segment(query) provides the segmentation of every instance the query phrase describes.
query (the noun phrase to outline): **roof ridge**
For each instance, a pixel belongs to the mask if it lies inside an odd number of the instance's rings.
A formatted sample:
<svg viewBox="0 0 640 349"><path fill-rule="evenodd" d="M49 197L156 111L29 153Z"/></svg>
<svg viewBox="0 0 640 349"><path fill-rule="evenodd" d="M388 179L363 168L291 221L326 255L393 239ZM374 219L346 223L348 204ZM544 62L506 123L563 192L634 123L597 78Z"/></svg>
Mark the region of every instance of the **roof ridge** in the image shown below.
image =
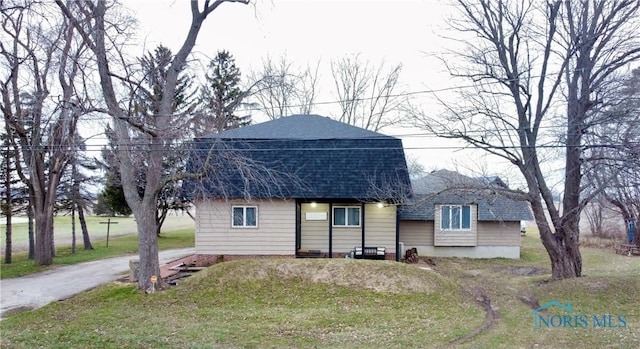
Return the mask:
<svg viewBox="0 0 640 349"><path fill-rule="evenodd" d="M206 136L204 138L237 139L305 140L349 139L395 139L397 138L342 122L328 117L315 114L295 114L292 115L252 125L245 126Z"/></svg>

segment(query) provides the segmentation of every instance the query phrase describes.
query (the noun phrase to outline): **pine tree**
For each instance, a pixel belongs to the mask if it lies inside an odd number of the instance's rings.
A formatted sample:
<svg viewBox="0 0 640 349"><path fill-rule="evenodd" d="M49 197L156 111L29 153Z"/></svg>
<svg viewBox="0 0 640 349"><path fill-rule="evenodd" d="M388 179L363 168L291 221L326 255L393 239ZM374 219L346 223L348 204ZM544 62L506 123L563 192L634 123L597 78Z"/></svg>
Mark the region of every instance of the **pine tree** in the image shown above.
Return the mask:
<svg viewBox="0 0 640 349"><path fill-rule="evenodd" d="M194 134L197 136L210 133L214 133L247 125L251 123L251 115L240 116L236 114L237 109L241 104L246 94L239 86L241 81L241 74L239 69L235 64L235 58L227 51L223 50L218 52L215 58L210 61L206 75L206 84L201 87L201 108L193 123Z"/></svg>
<svg viewBox="0 0 640 349"><path fill-rule="evenodd" d="M115 147L114 133L110 126L106 126L105 133L108 141L108 145L103 147L101 151L102 160L98 162L98 166L103 170L105 174L103 191L98 196L98 201L95 213L99 215L106 215L113 216L117 214L127 216L131 214L132 212L126 201L121 181L119 167L116 154Z"/></svg>

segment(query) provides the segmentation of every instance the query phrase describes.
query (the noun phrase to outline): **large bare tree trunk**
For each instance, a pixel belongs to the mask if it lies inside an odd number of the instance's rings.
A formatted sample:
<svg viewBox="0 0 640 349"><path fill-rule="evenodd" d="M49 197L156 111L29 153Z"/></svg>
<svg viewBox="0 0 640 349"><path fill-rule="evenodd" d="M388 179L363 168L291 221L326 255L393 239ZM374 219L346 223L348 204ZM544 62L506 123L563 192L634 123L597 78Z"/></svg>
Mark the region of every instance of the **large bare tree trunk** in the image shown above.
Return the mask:
<svg viewBox="0 0 640 349"><path fill-rule="evenodd" d="M520 192L531 204L543 244L549 255L554 279L577 277L582 275L582 259L579 248L579 226L580 214L587 203L601 192L602 188L592 188L587 192L582 177L585 170L585 148L612 146L606 144L586 144L584 136L599 124L617 122L611 118L604 120L596 117L604 96L614 87L611 83L617 72L640 60L640 37L637 30L640 2L636 0L620 1L595 0L591 1L559 1L457 0L459 12L450 22L452 29L460 33L473 34L473 39L466 40L464 49L454 52L455 57L443 57L442 61L453 76L471 83L472 88L460 87L461 98L454 104L445 104L445 115L423 116L417 124L443 137L460 139L477 148L508 161L519 169L527 185L527 193ZM560 138L564 167L563 200L559 208L554 201L552 191L547 183L554 177L547 170L543 170L544 160L551 152L546 146L558 144ZM549 130L565 124L563 131L555 133ZM556 112L564 105L566 114Z"/></svg>
<svg viewBox="0 0 640 349"><path fill-rule="evenodd" d="M83 242L84 250L93 250L93 247L90 238L84 213L84 210L81 204L77 206L78 212L78 216L81 227L83 239Z"/></svg>
<svg viewBox="0 0 640 349"><path fill-rule="evenodd" d="M51 247L53 246L53 204L48 204L49 200L41 195L36 195L36 201L34 206L35 216L35 265L49 265L53 263L53 257L54 255Z"/></svg>
<svg viewBox="0 0 640 349"><path fill-rule="evenodd" d="M40 21L42 14L47 8L36 2L26 2L24 6L9 7L2 12L3 29L13 41L0 47L1 56L11 73L8 79L1 81L1 87L5 120L17 137L23 162L28 170L28 177L21 170L19 176L29 185L31 204L35 216L35 265L48 265L52 263L55 252L53 234L53 210L57 197L57 189L63 172L68 163L70 152L69 144L74 137L82 103L80 91L74 84L79 69L78 65L84 50L74 37L74 29L55 12L51 12L50 29L34 24ZM50 94L52 90L58 94L54 99ZM16 154L16 164L22 163Z"/></svg>
<svg viewBox="0 0 640 349"><path fill-rule="evenodd" d="M75 254L76 250L76 216L75 218L76 207L75 203L72 202L71 213L71 230L72 234L71 239L72 237L71 252L73 254Z"/></svg>
<svg viewBox="0 0 640 349"><path fill-rule="evenodd" d="M64 161L58 161L51 159L49 179L45 180L43 172L38 173L37 171L31 173L31 179L30 183L34 186L34 201L32 205L35 215L35 265L48 265L52 264L55 253L53 249L54 245L53 233L54 231L54 208L57 197L56 190L60 181L60 177L63 171ZM35 160L31 168L37 169L41 168L41 163Z"/></svg>
<svg viewBox="0 0 640 349"><path fill-rule="evenodd" d="M139 279L138 284L139 288L149 291L151 288L151 277L156 276L160 281L160 272L158 250L156 228L156 220L155 213L156 203L148 200L142 204L147 206L141 206L136 218L138 232L139 250Z"/></svg>
<svg viewBox="0 0 640 349"><path fill-rule="evenodd" d="M9 142L7 138L6 143L6 147L5 160L6 166L5 171L5 199L6 201L3 210L6 218L5 245L5 264L12 264L12 200L11 177L11 166L10 164L11 160Z"/></svg>
<svg viewBox="0 0 640 349"><path fill-rule="evenodd" d="M30 205L25 209L27 210L28 228L28 246L29 244L28 251L28 259L32 260L35 259L35 240L34 217L34 212L32 204L28 204ZM33 197L34 196L30 195L30 203L33 202Z"/></svg>
<svg viewBox="0 0 640 349"><path fill-rule="evenodd" d="M6 214L5 239L5 257L4 259L6 264L11 264L12 262L12 217L11 213Z"/></svg>
<svg viewBox="0 0 640 349"><path fill-rule="evenodd" d="M248 3L248 0L227 0L205 1L205 7L200 11L198 1L191 0L192 21L186 38L181 48L172 60L162 91L162 98L156 114L150 124L135 124L124 111L116 94L107 51L109 40L106 25L107 4L101 0L97 2L69 3L83 8L76 12L87 16L80 21L69 7L60 0L55 0L57 4L82 35L85 42L95 54L103 97L114 124L114 132L116 136L118 157L125 198L136 219L137 223L140 258L138 288L144 290L152 289L151 276L157 276L162 288L162 282L159 273L159 260L158 256L156 211L158 195L166 180L162 173L162 163L167 151L164 147L176 137L174 127L171 123L173 115L173 105L179 74L194 46L203 23L207 16L224 2L233 2ZM133 166L133 159L140 156L145 156L147 167L145 173L146 184L142 195L138 191L138 169ZM144 153L133 151L131 139L131 128L146 135L148 150ZM92 27L86 29L84 21L88 22Z"/></svg>

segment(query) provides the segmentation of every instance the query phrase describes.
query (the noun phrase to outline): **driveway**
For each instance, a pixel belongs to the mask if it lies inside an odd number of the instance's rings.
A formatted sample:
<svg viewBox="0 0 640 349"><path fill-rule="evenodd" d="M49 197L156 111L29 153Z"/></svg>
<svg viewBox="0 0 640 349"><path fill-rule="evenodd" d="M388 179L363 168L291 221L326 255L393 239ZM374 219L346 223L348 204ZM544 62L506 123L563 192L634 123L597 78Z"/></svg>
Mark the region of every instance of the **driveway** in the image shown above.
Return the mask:
<svg viewBox="0 0 640 349"><path fill-rule="evenodd" d="M56 267L46 271L17 278L0 280L0 319L8 311L19 309L35 309L56 301L65 299L122 277L122 273L129 270L129 259L139 258L133 255L111 258L71 265ZM159 252L160 265L195 253L195 248L165 250Z"/></svg>

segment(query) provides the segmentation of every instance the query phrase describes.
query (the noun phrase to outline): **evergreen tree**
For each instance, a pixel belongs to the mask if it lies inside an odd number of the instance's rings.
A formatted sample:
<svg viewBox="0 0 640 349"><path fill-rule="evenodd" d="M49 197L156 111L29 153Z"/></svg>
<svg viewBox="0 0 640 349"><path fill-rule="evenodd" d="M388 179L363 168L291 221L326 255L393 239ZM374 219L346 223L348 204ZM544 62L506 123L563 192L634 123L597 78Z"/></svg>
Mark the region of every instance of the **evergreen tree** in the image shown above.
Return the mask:
<svg viewBox="0 0 640 349"><path fill-rule="evenodd" d="M246 94L239 86L241 81L241 74L239 69L235 64L235 58L227 51L223 50L218 52L215 58L210 61L206 75L206 83L201 88L201 109L194 119L193 124L194 135L199 136L205 134L218 132L243 126L250 124L251 120L251 115L240 116L236 114L236 110L241 104Z"/></svg>
<svg viewBox="0 0 640 349"><path fill-rule="evenodd" d="M98 196L98 201L95 213L99 215L106 215L113 216L117 214L127 216L133 213L125 200L123 188L121 182L119 167L115 150L115 146L114 133L110 126L106 126L105 133L108 140L108 145L103 147L101 151L102 161L98 161L98 166L105 172L104 185L104 189Z"/></svg>

